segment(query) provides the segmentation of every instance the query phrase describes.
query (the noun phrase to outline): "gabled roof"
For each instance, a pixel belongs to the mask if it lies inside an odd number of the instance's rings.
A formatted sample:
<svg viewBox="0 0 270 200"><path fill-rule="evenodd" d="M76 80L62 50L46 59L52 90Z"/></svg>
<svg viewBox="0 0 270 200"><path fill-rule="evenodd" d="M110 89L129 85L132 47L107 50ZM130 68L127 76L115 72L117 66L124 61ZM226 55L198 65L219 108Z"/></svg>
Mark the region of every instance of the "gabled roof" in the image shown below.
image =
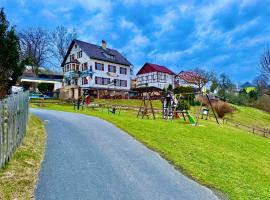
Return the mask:
<svg viewBox="0 0 270 200"><path fill-rule="evenodd" d="M121 54L116 50L108 48L104 49L100 46L89 43L83 41L77 40L73 40L70 45L62 64L60 65L63 67L74 44L76 43L82 50L85 53L91 58L103 61L105 61L113 63L120 64L128 66L132 66L132 64ZM114 59L112 59L106 56L106 55L110 55L114 57Z"/></svg>
<svg viewBox="0 0 270 200"><path fill-rule="evenodd" d="M185 82L190 83L196 83L197 81L197 79L199 76L200 75L195 72L189 71L182 71L177 75L175 76L177 76L185 81Z"/></svg>
<svg viewBox="0 0 270 200"><path fill-rule="evenodd" d="M154 64L150 63L145 63L142 68L141 68L137 74L137 75L142 74L153 72L161 72L172 75L174 75L176 74L169 69L167 67Z"/></svg>
<svg viewBox="0 0 270 200"><path fill-rule="evenodd" d="M250 82L246 82L240 86L241 88L254 87L256 87L250 83Z"/></svg>

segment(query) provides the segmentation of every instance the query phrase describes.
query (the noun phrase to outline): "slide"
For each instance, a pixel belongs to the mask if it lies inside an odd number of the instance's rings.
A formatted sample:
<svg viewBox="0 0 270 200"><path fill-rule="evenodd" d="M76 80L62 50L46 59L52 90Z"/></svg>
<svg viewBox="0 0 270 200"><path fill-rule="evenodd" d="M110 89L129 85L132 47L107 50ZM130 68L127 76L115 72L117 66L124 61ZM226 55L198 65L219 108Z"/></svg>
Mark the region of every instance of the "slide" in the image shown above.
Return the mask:
<svg viewBox="0 0 270 200"><path fill-rule="evenodd" d="M187 115L189 119L190 123L195 124L196 122L196 120L192 117L188 111L187 110Z"/></svg>

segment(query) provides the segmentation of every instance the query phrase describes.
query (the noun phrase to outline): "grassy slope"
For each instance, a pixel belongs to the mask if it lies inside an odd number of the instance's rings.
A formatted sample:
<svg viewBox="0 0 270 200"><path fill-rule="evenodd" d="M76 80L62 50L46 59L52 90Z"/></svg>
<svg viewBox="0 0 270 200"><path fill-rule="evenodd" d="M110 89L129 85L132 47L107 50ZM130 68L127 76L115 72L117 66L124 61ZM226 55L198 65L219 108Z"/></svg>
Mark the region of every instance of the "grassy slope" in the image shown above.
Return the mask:
<svg viewBox="0 0 270 200"><path fill-rule="evenodd" d="M123 129L140 141L144 143L151 148L157 151L177 167L201 183L225 193L232 199L270 199L270 172L269 168L270 164L270 140L254 135L252 135L238 129L224 125L217 126L214 122L201 120L203 126L195 127L180 121L164 121L160 119L155 120L139 119L134 116L137 114L130 112L122 112L120 116L108 115L106 111L102 112L89 110L79 112L99 117L111 122ZM46 108L51 109L74 112L73 107L66 105L50 105Z"/></svg>
<svg viewBox="0 0 270 200"><path fill-rule="evenodd" d="M22 144L16 151L10 162L9 162L4 169L0 170L0 199L19 199L24 200L33 198L34 192L35 184L37 180L39 170L43 157L45 142L45 130L43 125L40 119L34 116L30 116L27 132Z"/></svg>
<svg viewBox="0 0 270 200"><path fill-rule="evenodd" d="M254 126L260 128L268 128L266 129L270 130L270 114L261 110L255 108L249 107L238 106L234 106L236 109L236 111L230 116L227 117L242 124L245 124L250 126Z"/></svg>

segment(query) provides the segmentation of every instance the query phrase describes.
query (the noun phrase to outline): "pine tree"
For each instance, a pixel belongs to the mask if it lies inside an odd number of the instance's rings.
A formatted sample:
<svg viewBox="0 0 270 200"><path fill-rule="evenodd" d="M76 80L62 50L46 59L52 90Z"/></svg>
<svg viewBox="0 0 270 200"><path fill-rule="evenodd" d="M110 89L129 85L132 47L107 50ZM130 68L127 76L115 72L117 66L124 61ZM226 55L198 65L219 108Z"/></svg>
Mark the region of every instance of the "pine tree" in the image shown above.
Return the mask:
<svg viewBox="0 0 270 200"><path fill-rule="evenodd" d="M5 97L10 91L12 85L16 83L17 79L21 76L24 65L20 64L19 65L20 57L20 53L19 39L17 35L16 34L15 29L14 27L10 27L9 23L6 18L3 7L0 11L0 66L0 99Z"/></svg>

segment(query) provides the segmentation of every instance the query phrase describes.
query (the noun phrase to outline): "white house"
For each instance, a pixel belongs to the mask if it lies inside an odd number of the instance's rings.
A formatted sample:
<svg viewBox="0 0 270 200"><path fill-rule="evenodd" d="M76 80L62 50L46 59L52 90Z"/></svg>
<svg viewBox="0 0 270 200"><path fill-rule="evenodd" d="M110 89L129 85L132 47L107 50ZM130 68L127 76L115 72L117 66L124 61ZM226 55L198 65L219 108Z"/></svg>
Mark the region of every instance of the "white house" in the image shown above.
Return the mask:
<svg viewBox="0 0 270 200"><path fill-rule="evenodd" d="M137 74L137 87L144 86L147 84L147 87L153 87L163 90L161 89L166 88L171 84L173 88L174 86L174 79L175 73L170 70L167 67L149 63L145 63L142 68L141 68Z"/></svg>
<svg viewBox="0 0 270 200"><path fill-rule="evenodd" d="M62 90L62 97L67 98L76 99L80 97L84 91L90 92L90 94L95 96L99 98L105 95L109 96L119 95L127 97L131 87L130 78L131 68L132 64L122 55L117 51L117 50L106 48L106 42L102 40L102 45L100 46L92 44L78 40L73 40L68 50L64 60L62 64L64 75L64 87Z"/></svg>

